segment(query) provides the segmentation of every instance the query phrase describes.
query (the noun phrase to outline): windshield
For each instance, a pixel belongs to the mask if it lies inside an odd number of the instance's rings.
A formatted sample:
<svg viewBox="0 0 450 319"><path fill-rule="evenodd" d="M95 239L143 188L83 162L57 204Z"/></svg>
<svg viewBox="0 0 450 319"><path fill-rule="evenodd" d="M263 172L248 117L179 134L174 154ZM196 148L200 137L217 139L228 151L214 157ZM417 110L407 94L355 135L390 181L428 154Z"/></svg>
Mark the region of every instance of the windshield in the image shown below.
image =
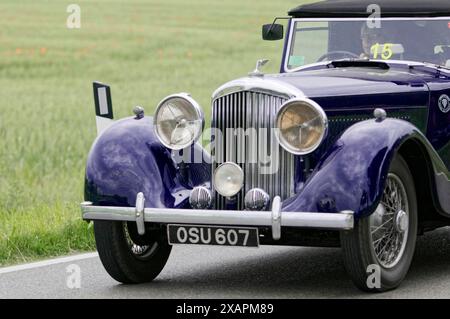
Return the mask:
<svg viewBox="0 0 450 319"><path fill-rule="evenodd" d="M417 18L405 19L382 19L378 21L378 25L366 19L323 19L293 20L292 29L287 59L285 65L286 70L292 70L312 63L345 59L359 59L366 58L378 60L404 60L430 63L450 67L450 17L443 19L421 19Z"/></svg>

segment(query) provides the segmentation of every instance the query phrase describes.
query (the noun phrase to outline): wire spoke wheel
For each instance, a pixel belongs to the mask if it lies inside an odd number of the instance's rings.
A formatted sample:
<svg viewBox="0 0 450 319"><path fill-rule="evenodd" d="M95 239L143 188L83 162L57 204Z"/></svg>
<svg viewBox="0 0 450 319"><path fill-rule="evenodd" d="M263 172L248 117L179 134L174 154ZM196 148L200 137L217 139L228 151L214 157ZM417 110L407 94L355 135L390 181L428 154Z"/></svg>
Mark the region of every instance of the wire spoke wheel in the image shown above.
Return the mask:
<svg viewBox="0 0 450 319"><path fill-rule="evenodd" d="M407 192L402 181L397 175L390 173L387 179L381 202L376 211L370 218L370 230L372 241L372 247L380 265L385 268L393 268L398 264L402 257L406 247L409 229L409 212Z"/></svg>
<svg viewBox="0 0 450 319"><path fill-rule="evenodd" d="M385 177L384 186L377 191L381 192L377 208L370 215L360 218L355 224L353 230L341 232L341 246L343 251L345 267L355 285L363 291L374 292L381 292L390 290L399 286L407 274L414 255L416 243L418 224L418 207L414 180L407 163L401 155L397 154L391 161L388 173ZM373 264L380 268L376 284L372 280L369 269Z"/></svg>
<svg viewBox="0 0 450 319"><path fill-rule="evenodd" d="M124 221L123 225L124 229L124 233L127 244L133 256L138 259L142 260L146 260L152 257L152 256L157 249L158 248L158 244L159 243L155 242L149 245L139 245L135 243L134 242L131 237L128 228L128 223Z"/></svg>

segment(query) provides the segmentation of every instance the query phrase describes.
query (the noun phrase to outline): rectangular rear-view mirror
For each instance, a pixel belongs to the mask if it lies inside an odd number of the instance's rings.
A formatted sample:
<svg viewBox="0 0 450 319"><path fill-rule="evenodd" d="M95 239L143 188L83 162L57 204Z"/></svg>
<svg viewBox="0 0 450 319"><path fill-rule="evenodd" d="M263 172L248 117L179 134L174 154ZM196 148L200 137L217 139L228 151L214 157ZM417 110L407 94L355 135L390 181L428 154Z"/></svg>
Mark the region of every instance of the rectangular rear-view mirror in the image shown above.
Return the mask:
<svg viewBox="0 0 450 319"><path fill-rule="evenodd" d="M272 41L279 40L283 39L284 35L284 29L282 24L267 24L262 26L262 38L265 40Z"/></svg>

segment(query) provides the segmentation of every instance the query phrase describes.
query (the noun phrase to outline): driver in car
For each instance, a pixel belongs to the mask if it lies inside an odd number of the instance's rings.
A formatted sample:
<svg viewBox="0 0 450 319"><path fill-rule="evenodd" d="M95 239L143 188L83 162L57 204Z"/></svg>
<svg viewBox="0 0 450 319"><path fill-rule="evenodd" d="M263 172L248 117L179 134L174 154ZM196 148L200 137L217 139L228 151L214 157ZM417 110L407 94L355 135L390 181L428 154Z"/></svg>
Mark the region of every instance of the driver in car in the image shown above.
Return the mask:
<svg viewBox="0 0 450 319"><path fill-rule="evenodd" d="M376 44L382 45L386 43L387 39L383 33L381 28L370 28L365 21L361 28L361 37L363 52L360 56L361 59L372 59L373 57L372 47Z"/></svg>
<svg viewBox="0 0 450 319"><path fill-rule="evenodd" d="M370 59L374 57L371 51L372 47L376 44L384 44L386 41L381 28L370 28L365 21L361 28L361 37L363 52L360 56L361 59Z"/></svg>

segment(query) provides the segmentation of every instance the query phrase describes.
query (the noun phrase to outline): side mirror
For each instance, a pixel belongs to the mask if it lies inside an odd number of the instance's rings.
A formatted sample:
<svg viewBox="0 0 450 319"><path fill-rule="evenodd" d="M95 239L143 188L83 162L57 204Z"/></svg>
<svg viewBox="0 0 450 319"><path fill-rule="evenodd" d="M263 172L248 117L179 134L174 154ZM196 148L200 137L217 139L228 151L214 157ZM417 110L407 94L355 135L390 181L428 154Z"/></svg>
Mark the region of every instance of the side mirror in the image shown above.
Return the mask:
<svg viewBox="0 0 450 319"><path fill-rule="evenodd" d="M268 25L263 25L262 30L262 38L265 40L274 41L283 39L284 35L284 29L282 24L266 24Z"/></svg>

